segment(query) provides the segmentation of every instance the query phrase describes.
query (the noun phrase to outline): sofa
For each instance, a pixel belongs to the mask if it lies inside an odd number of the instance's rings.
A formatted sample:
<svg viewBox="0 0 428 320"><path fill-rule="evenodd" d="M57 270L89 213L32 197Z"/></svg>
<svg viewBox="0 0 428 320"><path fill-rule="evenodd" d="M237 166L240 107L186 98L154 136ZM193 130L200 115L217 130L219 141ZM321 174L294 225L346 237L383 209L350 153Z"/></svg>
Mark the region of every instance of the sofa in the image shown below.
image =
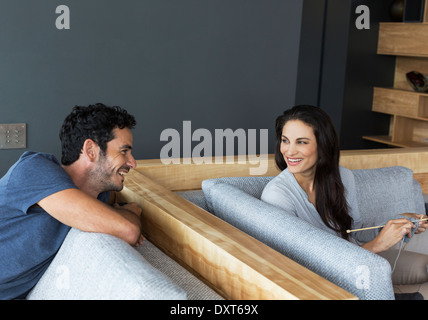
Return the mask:
<svg viewBox="0 0 428 320"><path fill-rule="evenodd" d="M107 234L85 232L72 228L69 232L60 249L47 270L37 284L27 296L27 300L197 300L222 300L221 296L147 240L140 247L133 247L122 240Z"/></svg>
<svg viewBox="0 0 428 320"><path fill-rule="evenodd" d="M391 281L391 265L382 257L369 252L353 244L320 230L305 222L263 202L259 198L264 187L272 177L212 178L202 182L203 190L176 192L177 194L271 247L277 251L362 299L395 299ZM132 247L123 241L109 235L83 232L76 229L71 229L62 246L48 269L26 299L127 299L166 299L170 300L197 299L224 299L220 295L147 240L143 245L137 248ZM412 171L402 167L392 167L379 169L354 170L360 210L367 226L374 225L402 212L425 212L424 202L420 186L413 178ZM412 239L407 246L406 251L427 253L423 243Z"/></svg>
<svg viewBox="0 0 428 320"><path fill-rule="evenodd" d="M395 298L391 275L391 263L379 255L370 252L352 243L317 228L302 220L260 200L263 188L272 177L251 177L229 177L206 180L202 182L202 191L180 192L180 195L248 234L358 297L365 300L390 300ZM403 212L425 213L425 205L420 185L413 177L413 171L404 167L395 166L386 168L353 170L356 186L359 209L365 226L379 225ZM428 253L423 238L428 239L425 234L415 236L408 244L405 254L411 254L411 252ZM426 273L426 263L421 271Z"/></svg>

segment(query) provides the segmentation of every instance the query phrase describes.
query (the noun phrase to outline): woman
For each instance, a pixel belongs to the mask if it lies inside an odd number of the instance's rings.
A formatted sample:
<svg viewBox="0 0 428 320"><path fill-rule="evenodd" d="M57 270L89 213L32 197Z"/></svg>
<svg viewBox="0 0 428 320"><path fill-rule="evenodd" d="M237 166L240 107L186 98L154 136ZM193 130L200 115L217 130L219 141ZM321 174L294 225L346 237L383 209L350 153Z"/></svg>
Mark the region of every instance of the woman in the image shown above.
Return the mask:
<svg viewBox="0 0 428 320"><path fill-rule="evenodd" d="M358 244L363 243L362 247L375 253L386 251L402 240L404 236L411 236L414 225L407 218L389 220L379 233L375 230L368 232L356 232L350 237L346 230L360 228L362 223L358 209L354 178L351 171L339 166L340 149L337 135L331 120L325 112L316 106L295 106L276 119L276 132L277 138L275 152L275 161L282 172L265 187L261 199L294 214L318 227ZM428 225L425 221L420 223L416 233L423 232ZM419 219L425 215L409 214L413 217Z"/></svg>

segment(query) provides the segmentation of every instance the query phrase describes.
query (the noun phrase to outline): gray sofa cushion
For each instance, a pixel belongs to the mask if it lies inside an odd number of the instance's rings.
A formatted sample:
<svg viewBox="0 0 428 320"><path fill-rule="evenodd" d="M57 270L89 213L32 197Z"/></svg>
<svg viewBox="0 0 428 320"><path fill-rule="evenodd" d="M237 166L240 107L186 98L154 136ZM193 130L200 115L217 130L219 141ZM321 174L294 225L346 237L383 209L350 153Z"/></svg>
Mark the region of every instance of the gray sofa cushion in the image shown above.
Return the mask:
<svg viewBox="0 0 428 320"><path fill-rule="evenodd" d="M413 177L413 171L407 168L397 166L375 169L367 169L353 170L356 185L357 199L361 216L365 226L374 226L382 223L405 212L409 212L423 214L425 213L425 208L424 201L420 185Z"/></svg>
<svg viewBox="0 0 428 320"><path fill-rule="evenodd" d="M420 185L413 177L413 173L410 169L399 166L374 169L369 169L353 170L356 186L358 204L364 226L371 226L380 225L393 218L398 218L401 213L408 212L422 214L426 214L425 202ZM424 254L428 254L428 231L414 236L406 246L406 251L410 251Z"/></svg>
<svg viewBox="0 0 428 320"><path fill-rule="evenodd" d="M263 177L265 176L252 176L248 177L228 177L213 179L206 180L202 182L202 188L205 198L205 202L209 212L215 214L212 201L214 200L208 189L213 185L223 183L234 186L239 189L252 196L258 199L260 199L262 193L264 188L268 182L274 178L273 176Z"/></svg>
<svg viewBox="0 0 428 320"><path fill-rule="evenodd" d="M50 266L40 280L26 298L39 300L44 299L54 300L61 299L82 299L86 300L95 299L99 300L108 299L118 300L123 299L131 300L136 299L158 300L167 299L186 299L186 293L170 279L145 260L137 250L118 238L106 234L82 232L76 229L71 229L59 251Z"/></svg>
<svg viewBox="0 0 428 320"><path fill-rule="evenodd" d="M270 178L246 177L242 178L230 178L230 185L227 178L207 180L201 184L206 198L206 202L212 213L304 266L362 299L394 299L391 277L391 267L385 259L345 240L321 230L302 220L260 200L256 197L245 192L247 188L252 189L252 194L261 194L261 190L255 191L253 181L259 179L265 180L260 185L266 184Z"/></svg>

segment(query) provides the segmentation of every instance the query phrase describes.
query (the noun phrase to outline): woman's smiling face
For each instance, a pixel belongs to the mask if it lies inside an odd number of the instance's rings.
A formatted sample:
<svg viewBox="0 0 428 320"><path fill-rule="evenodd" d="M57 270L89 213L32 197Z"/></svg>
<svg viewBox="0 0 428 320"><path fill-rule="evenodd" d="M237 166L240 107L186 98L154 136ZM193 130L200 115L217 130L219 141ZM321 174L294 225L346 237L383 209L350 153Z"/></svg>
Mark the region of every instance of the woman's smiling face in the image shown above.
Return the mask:
<svg viewBox="0 0 428 320"><path fill-rule="evenodd" d="M283 156L289 171L294 174L303 174L307 176L314 176L315 174L316 166L318 158L317 143L313 128L300 120L290 120L285 123L282 132L280 151Z"/></svg>

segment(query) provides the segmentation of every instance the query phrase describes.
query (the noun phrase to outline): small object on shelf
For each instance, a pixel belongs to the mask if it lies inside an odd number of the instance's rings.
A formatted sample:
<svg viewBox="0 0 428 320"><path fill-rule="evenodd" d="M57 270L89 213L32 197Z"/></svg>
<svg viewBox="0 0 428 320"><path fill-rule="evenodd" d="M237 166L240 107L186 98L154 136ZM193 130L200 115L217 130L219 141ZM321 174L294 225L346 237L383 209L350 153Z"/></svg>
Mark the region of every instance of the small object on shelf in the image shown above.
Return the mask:
<svg viewBox="0 0 428 320"><path fill-rule="evenodd" d="M404 12L404 0L394 0L391 5L390 10L390 14L392 22L403 22Z"/></svg>
<svg viewBox="0 0 428 320"><path fill-rule="evenodd" d="M406 77L409 83L414 90L418 92L427 92L428 90L428 81L426 77L420 73L416 71L413 71L406 73Z"/></svg>

